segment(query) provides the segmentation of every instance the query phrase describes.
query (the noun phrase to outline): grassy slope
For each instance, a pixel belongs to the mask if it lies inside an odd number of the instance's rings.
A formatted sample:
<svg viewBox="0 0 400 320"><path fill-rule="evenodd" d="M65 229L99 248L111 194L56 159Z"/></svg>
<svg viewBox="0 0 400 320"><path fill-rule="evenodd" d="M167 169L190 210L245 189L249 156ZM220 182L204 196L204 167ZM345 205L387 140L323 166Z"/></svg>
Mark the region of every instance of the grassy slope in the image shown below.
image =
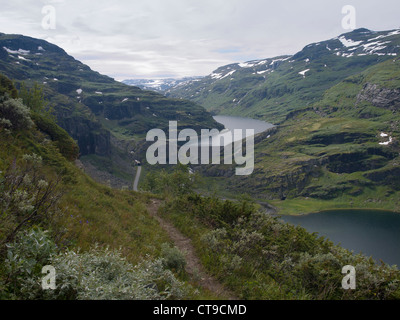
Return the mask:
<svg viewBox="0 0 400 320"><path fill-rule="evenodd" d="M59 203L61 211L55 218L51 225L51 233L56 240L59 248L87 251L95 245L116 249L120 249L129 262L135 265L149 259L154 259L161 256L162 245L166 243L173 244L172 240L155 219L150 216L147 210L148 203L155 195L113 189L97 183L61 155L56 146L50 143L42 143L46 136L35 130L29 132L21 132L5 138L0 131L0 171L5 171L14 161L19 162L24 154L36 153L44 159L44 170L49 181L56 174L63 174L63 181L60 188L65 192ZM180 280L192 285L193 289L197 289L197 294L187 298L197 299L221 299L216 293L209 292L201 287L185 273L178 274Z"/></svg>
<svg viewBox="0 0 400 320"><path fill-rule="evenodd" d="M165 233L159 230L157 223L147 215L146 208L147 196L127 191L114 190L96 183L61 155L54 146L41 144L45 136L37 132L24 132L0 141L0 169L5 170L16 158L17 162L25 154L35 153L43 157L45 168L50 178L55 172L64 171L64 181L62 187L66 192L61 201L61 207L64 213L59 219L58 224L66 229L61 242L69 246L87 249L94 244L109 245L114 248L123 247L124 252L132 262L138 262L147 254L154 256L158 254L162 243L169 241Z"/></svg>

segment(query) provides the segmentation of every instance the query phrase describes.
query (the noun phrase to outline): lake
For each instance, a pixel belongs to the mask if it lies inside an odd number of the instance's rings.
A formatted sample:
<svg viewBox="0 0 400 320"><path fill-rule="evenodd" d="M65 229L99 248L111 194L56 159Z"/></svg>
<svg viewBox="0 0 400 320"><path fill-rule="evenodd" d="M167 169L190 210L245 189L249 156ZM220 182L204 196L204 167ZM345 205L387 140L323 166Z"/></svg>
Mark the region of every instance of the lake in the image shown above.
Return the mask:
<svg viewBox="0 0 400 320"><path fill-rule="evenodd" d="M263 121L254 119L241 117L229 116L218 115L213 117L215 121L216 121L224 125L226 129L222 131L220 135L213 137L213 145L217 145L221 136L225 133L230 131L231 132L236 129L241 129L243 138L245 138L246 134L245 129L254 129L254 134L258 134L263 132L275 126L274 125ZM227 145L233 141L228 139L226 142L225 139L223 145ZM235 140L240 140L239 138Z"/></svg>
<svg viewBox="0 0 400 320"><path fill-rule="evenodd" d="M368 210L334 210L300 216L281 216L282 220L296 225L300 225L310 232L318 232L319 236L323 236L347 249L352 250L356 253L362 253L373 258L377 261L381 260L390 265L396 264L400 268L400 214L386 211Z"/></svg>
<svg viewBox="0 0 400 320"><path fill-rule="evenodd" d="M227 129L231 130L236 129L254 129L256 134L263 132L270 128L274 127L274 125L266 122L264 121L241 117L229 116L218 115L213 117L215 121L216 121L224 125Z"/></svg>

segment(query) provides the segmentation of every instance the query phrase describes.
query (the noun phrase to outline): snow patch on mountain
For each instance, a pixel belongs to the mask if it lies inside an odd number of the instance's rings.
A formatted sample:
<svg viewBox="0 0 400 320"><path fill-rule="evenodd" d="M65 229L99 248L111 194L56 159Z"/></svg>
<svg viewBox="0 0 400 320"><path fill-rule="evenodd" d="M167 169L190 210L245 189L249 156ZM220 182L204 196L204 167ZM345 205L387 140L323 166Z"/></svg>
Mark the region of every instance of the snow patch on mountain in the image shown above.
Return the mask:
<svg viewBox="0 0 400 320"><path fill-rule="evenodd" d="M221 79L223 79L234 74L236 71L237 70L233 70L229 72L220 78Z"/></svg>
<svg viewBox="0 0 400 320"><path fill-rule="evenodd" d="M22 56L18 55L18 59L25 61L32 61L28 59L27 59Z"/></svg>
<svg viewBox="0 0 400 320"><path fill-rule="evenodd" d="M244 68L248 68L253 67L257 64L256 63L244 62L242 63L237 64L240 66L238 67Z"/></svg>
<svg viewBox="0 0 400 320"><path fill-rule="evenodd" d="M343 45L344 46L348 48L348 47L352 47L360 45L363 41L354 41L350 39L346 39L346 37L342 36L338 38L339 40Z"/></svg>
<svg viewBox="0 0 400 320"><path fill-rule="evenodd" d="M17 50L12 50L6 47L3 47L3 49L7 51L10 54L18 54L25 55L30 54L30 50L19 49Z"/></svg>
<svg viewBox="0 0 400 320"><path fill-rule="evenodd" d="M304 79L306 75L306 73L310 71L310 69L305 69L307 70L304 70L298 73L303 76Z"/></svg>

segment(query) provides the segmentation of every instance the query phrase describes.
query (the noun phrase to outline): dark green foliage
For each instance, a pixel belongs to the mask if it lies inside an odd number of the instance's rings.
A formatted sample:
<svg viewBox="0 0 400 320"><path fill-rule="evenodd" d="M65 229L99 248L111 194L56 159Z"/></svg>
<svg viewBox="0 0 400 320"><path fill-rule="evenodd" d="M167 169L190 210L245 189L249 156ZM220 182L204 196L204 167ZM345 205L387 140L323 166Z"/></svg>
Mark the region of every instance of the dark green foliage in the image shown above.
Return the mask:
<svg viewBox="0 0 400 320"><path fill-rule="evenodd" d="M11 98L16 99L18 98L18 92L14 86L11 80L6 77L0 73L0 96L6 95L4 94L7 93Z"/></svg>
<svg viewBox="0 0 400 320"><path fill-rule="evenodd" d="M68 134L65 130L60 127L50 118L44 116L39 113L32 113L32 118L36 125L39 130L45 133L54 141L60 152L66 159L72 161L77 159L79 155L79 148L77 144Z"/></svg>
<svg viewBox="0 0 400 320"><path fill-rule="evenodd" d="M231 226L240 218L248 218L254 210L254 204L247 201L235 202L227 200L228 201L221 201L220 199L213 197L205 197L195 194L188 196L188 204L194 215L203 220L203 222L217 228Z"/></svg>
<svg viewBox="0 0 400 320"><path fill-rule="evenodd" d="M44 113L45 111L46 104L44 96L43 87L41 86L36 82L33 84L32 88L28 89L25 84L23 81L19 93L20 98L22 99L24 104L31 110L34 112L39 113Z"/></svg>
<svg viewBox="0 0 400 320"><path fill-rule="evenodd" d="M155 171L150 171L146 176L143 185L144 190L152 192L158 194L162 194L168 197L176 197L187 194L192 194L194 191L194 189L199 180L198 174L191 174L188 167L184 165L179 164L170 172L164 169L159 172Z"/></svg>

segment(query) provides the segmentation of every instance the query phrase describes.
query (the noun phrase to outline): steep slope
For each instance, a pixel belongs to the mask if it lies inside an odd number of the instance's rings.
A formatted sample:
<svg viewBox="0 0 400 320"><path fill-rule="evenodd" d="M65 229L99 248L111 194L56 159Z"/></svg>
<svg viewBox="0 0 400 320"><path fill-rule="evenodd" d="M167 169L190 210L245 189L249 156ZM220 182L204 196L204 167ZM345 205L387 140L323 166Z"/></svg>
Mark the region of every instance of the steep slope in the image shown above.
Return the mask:
<svg viewBox="0 0 400 320"><path fill-rule="evenodd" d="M61 146L65 146L68 136L70 144L75 142L50 118L43 120L52 126L52 132L62 133L49 139L48 132L43 132L32 109L25 106L18 100L11 98L16 91L9 79L0 75L0 267L0 300L52 300L141 299L196 298L161 262L162 248L171 241L168 235L147 212L149 197L142 194L126 191L115 190L96 183L91 179L64 156ZM154 279L148 278L145 273L139 277L141 285L150 287L149 295L143 295L140 289L133 287L135 280L131 279L121 286L121 281L143 265L144 269L158 272ZM42 289L42 268L46 265L52 265L56 270L56 289L48 291ZM69 255L78 260L66 262L66 271L55 257L63 259ZM124 270L117 261L132 264ZM93 286L88 285L87 276L94 277ZM179 297L167 291L178 289ZM80 274L71 277L69 272Z"/></svg>
<svg viewBox="0 0 400 320"><path fill-rule="evenodd" d="M330 89L325 93L322 100L310 106L290 113L280 126L257 137L255 155L256 164L254 173L250 177L240 178L232 175L227 181L215 178L232 191L247 192L255 197L280 200L289 203L301 199L296 210L317 210L321 204L321 200L327 200L326 207L345 206L384 208L400 211L400 178L399 162L400 114L400 59L392 59L369 68L365 71L346 79ZM230 176L231 170L220 166L218 176ZM203 172L215 177L215 171L210 169Z"/></svg>
<svg viewBox="0 0 400 320"><path fill-rule="evenodd" d="M12 79L16 82L17 89L23 81L29 86L36 82L44 86L45 98L50 106L54 108L58 124L68 132L78 142L81 155L89 158L94 166L102 169L106 168L108 175L106 179L111 180L117 175L120 179L129 180L132 172L130 151L134 150L147 131L154 128L166 129L170 120L177 120L180 127L190 127L195 129L208 128L222 128L204 108L192 102L176 99L171 99L159 94L123 84L92 70L88 67L67 54L64 50L45 41L19 35L12 35L0 34L0 72ZM122 181L119 186L128 184Z"/></svg>
<svg viewBox="0 0 400 320"><path fill-rule="evenodd" d="M400 54L400 30L376 32L365 29L359 29L333 39L308 45L303 50L292 56L285 56L268 59L258 60L224 66L216 70L209 76L175 86L166 92L166 96L190 99L198 103L214 113L245 116L264 119L276 124L284 120L286 115L293 111L316 102L321 99L326 90L348 77L356 74L371 66L392 58Z"/></svg>

